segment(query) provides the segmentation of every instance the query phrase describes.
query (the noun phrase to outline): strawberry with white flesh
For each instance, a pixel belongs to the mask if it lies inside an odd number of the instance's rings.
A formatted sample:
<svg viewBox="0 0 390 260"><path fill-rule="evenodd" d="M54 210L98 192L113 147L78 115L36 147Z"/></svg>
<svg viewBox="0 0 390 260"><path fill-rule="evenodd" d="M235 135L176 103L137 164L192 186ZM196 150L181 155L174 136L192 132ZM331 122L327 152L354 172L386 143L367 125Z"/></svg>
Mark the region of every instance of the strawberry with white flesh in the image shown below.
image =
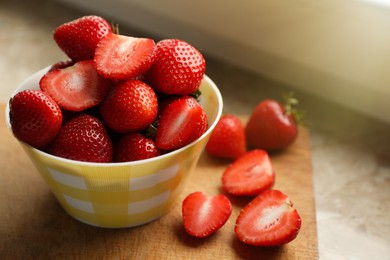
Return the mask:
<svg viewBox="0 0 390 260"><path fill-rule="evenodd" d="M68 57L75 61L93 59L96 47L101 38L112 32L111 25L106 20L101 17L93 15L82 17L58 26L54 32L53 37L58 46L66 53Z"/></svg>
<svg viewBox="0 0 390 260"><path fill-rule="evenodd" d="M193 93L199 88L205 72L206 67L206 63L203 56L195 47L184 41L176 39L166 39L158 42L155 55L156 57L154 63L145 75L145 79L153 88L162 93L167 94L172 94L185 95Z"/></svg>
<svg viewBox="0 0 390 260"><path fill-rule="evenodd" d="M266 190L260 194L242 209L236 221L235 230L234 230L237 237L246 244L257 246L279 246L290 242L296 238L301 228L301 218L288 196L278 190Z"/></svg>
<svg viewBox="0 0 390 260"><path fill-rule="evenodd" d="M246 196L255 196L265 190L269 189L274 185L275 179L275 174L268 154L265 150L256 149L245 153L228 166L223 173L222 180L222 186L225 191L233 195Z"/></svg>
<svg viewBox="0 0 390 260"><path fill-rule="evenodd" d="M11 98L9 105L10 112L9 113L11 127L12 131L16 138L36 148L42 148L49 144L57 135L61 128L63 117L61 109L53 99L45 93L39 90L23 90Z"/></svg>
<svg viewBox="0 0 390 260"><path fill-rule="evenodd" d="M155 139L158 147L163 150L173 150L178 149L198 139L208 128L207 117L206 113L197 101L192 96L183 96L172 100L163 110L159 122Z"/></svg>
<svg viewBox="0 0 390 260"><path fill-rule="evenodd" d="M64 68L60 68L48 71L41 79L39 83L41 89L55 100L61 108L71 111L76 112L82 111L98 104L106 97L111 87L111 81L100 76L94 67L94 64L92 60L78 61L73 65Z"/></svg>
<svg viewBox="0 0 390 260"><path fill-rule="evenodd" d="M185 231L192 236L199 238L203 238L209 236L218 230L226 223L232 212L232 206L230 200L225 196L221 194L209 197L207 197L203 192L195 192L190 194L183 200L182 207L182 211L183 223Z"/></svg>
<svg viewBox="0 0 390 260"><path fill-rule="evenodd" d="M79 161L107 163L113 161L113 144L104 126L99 119L87 114L80 114L64 124L61 130L49 150L50 154L60 157Z"/></svg>
<svg viewBox="0 0 390 260"><path fill-rule="evenodd" d="M147 38L139 38L122 35L112 33L108 33L99 43L96 49L94 57L95 66L98 72L103 76L107 78L118 80L130 79L139 76L149 69L153 62L155 57L153 54L156 46L154 40Z"/></svg>

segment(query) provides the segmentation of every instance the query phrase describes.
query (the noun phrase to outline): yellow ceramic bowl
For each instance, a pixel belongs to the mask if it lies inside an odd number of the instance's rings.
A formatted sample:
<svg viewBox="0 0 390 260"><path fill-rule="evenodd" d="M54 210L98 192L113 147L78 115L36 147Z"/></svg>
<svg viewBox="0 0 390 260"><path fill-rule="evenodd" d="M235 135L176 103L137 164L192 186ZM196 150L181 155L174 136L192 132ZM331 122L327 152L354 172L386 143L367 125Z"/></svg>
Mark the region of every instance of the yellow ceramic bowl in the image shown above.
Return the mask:
<svg viewBox="0 0 390 260"><path fill-rule="evenodd" d="M221 95L217 87L209 77L205 76L200 87L202 94L200 102L208 117L209 129L197 140L182 148L167 154L154 158L135 162L117 163L92 163L70 160L57 157L38 150L22 142L21 145L66 212L79 221L92 225L101 227L116 228L136 226L155 220L170 210L179 194L189 175L194 168L213 129L221 116L223 104ZM39 89L39 80L49 68L45 68L31 76L16 89L14 94L25 89ZM10 130L9 115L9 108L7 104L6 113L7 126Z"/></svg>

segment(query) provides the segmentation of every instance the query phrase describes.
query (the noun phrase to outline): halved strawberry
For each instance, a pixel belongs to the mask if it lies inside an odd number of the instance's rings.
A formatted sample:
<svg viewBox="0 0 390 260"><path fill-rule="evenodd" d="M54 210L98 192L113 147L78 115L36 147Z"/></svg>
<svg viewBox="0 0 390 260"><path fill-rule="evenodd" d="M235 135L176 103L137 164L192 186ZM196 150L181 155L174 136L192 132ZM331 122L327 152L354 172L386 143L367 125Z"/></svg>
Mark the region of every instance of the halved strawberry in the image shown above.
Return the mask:
<svg viewBox="0 0 390 260"><path fill-rule="evenodd" d="M93 58L96 47L100 39L112 31L110 24L103 18L95 15L91 15L82 17L61 25L57 27L54 32L53 37L58 46L73 60L77 61L91 59Z"/></svg>
<svg viewBox="0 0 390 260"><path fill-rule="evenodd" d="M126 79L130 79L138 76L145 72L152 65L155 56L153 55L155 48L155 44L154 40L147 38L138 38L115 34L113 33L108 33L99 43L96 49L94 59L96 68L100 74L107 78L119 80Z"/></svg>
<svg viewBox="0 0 390 260"><path fill-rule="evenodd" d="M148 127L156 119L158 110L158 104L157 97L154 91L150 86L143 82L138 80L129 80L118 83L114 86L106 98L102 103L100 107L100 114L105 124L111 129L119 133L127 133L140 131Z"/></svg>
<svg viewBox="0 0 390 260"><path fill-rule="evenodd" d="M190 194L183 200L182 207L183 224L186 232L192 236L200 238L209 236L221 228L226 222L230 216L232 211L231 203L228 198L221 194L211 197L207 197L203 192L195 192Z"/></svg>
<svg viewBox="0 0 390 260"><path fill-rule="evenodd" d="M99 119L87 114L80 114L64 124L61 130L49 150L49 153L60 157L79 161L96 162L112 162L113 158L113 144L104 126Z"/></svg>
<svg viewBox="0 0 390 260"><path fill-rule="evenodd" d="M122 162L133 161L151 158L158 156L160 152L156 145L154 141L138 133L131 133L121 137L116 143L114 157L114 161L118 162Z"/></svg>
<svg viewBox="0 0 390 260"><path fill-rule="evenodd" d="M36 148L41 148L49 144L56 136L60 130L63 118L61 110L55 101L45 93L39 90L25 90L17 93L10 101L10 123L13 134L20 140L27 143Z"/></svg>
<svg viewBox="0 0 390 260"><path fill-rule="evenodd" d="M160 92L167 94L173 94L186 95L192 93L198 89L205 72L206 67L206 63L203 56L195 47L184 41L176 39L165 39L158 42L156 46L155 61L149 71L147 71L145 79L151 86Z"/></svg>
<svg viewBox="0 0 390 260"><path fill-rule="evenodd" d="M239 118L231 114L226 114L221 117L213 131L207 144L204 150L211 155L219 158L232 159L236 159L242 155L246 152L246 142L245 131L244 127Z"/></svg>
<svg viewBox="0 0 390 260"><path fill-rule="evenodd" d="M156 143L159 148L165 150L174 150L182 147L196 140L206 131L208 126L206 113L197 101L193 98L189 96L182 96L182 97L174 99L163 109L157 130L156 139Z"/></svg>
<svg viewBox="0 0 390 260"><path fill-rule="evenodd" d="M71 66L75 64L75 61L70 59L68 60L60 61L54 64L50 67L49 71L53 71L59 69L63 69L67 67Z"/></svg>
<svg viewBox="0 0 390 260"><path fill-rule="evenodd" d="M111 82L99 75L94 67L94 64L92 60L78 61L74 65L66 67L62 69L55 69L48 72L42 77L39 84L41 89L55 100L61 108L74 112L81 111L99 104L107 94L111 86Z"/></svg>
<svg viewBox="0 0 390 260"><path fill-rule="evenodd" d="M229 193L234 195L251 196L257 195L261 192L272 187L275 181L275 174L269 157L267 151L256 149L258 150L252 150L241 156L226 168L222 177L222 185L224 190Z"/></svg>
<svg viewBox="0 0 390 260"><path fill-rule="evenodd" d="M301 225L301 220L300 216L295 208L293 208L293 204L289 198L285 194L278 190L266 190L253 199L249 204L242 209L236 221L235 232L238 238L243 242L250 245L261 246L278 246L289 242L296 238L299 232Z"/></svg>

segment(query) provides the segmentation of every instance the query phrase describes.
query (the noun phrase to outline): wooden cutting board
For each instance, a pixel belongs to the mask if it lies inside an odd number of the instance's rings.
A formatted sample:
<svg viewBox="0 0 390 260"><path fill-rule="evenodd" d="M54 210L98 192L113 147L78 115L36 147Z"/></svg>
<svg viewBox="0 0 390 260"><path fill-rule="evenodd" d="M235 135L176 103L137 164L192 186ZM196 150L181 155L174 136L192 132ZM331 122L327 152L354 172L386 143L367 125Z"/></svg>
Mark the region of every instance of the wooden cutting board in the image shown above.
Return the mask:
<svg viewBox="0 0 390 260"><path fill-rule="evenodd" d="M139 227L123 229L106 229L89 226L75 220L64 212L20 146L5 126L4 117L4 105L0 105L0 255L0 259L166 259L318 259L317 233L309 142L309 131L302 127L297 141L288 149L280 153L270 155L276 172L275 189L280 189L290 197L302 218L302 227L298 237L287 245L273 248L264 248L245 245L236 238L233 230L236 219L240 211L251 199L245 198L229 197L233 205L233 212L227 223L216 234L204 239L198 239L188 236L182 227L181 210L181 201L188 194L195 191L202 191L211 196L222 192L220 179L223 171L229 162L212 158L206 154L203 154L197 167L190 177L185 189L172 211L154 222Z"/></svg>

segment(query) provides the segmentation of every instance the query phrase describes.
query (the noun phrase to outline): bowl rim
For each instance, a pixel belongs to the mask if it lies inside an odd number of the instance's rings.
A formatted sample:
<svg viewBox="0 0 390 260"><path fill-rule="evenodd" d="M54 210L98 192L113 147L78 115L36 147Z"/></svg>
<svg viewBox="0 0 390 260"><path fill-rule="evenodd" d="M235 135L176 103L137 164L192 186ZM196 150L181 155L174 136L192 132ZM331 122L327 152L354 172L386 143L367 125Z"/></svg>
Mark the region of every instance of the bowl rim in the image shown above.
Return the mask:
<svg viewBox="0 0 390 260"><path fill-rule="evenodd" d="M58 160L64 163L69 163L74 165L83 166L103 167L122 166L134 166L147 163L165 159L166 158L180 153L204 139L208 135L212 132L219 120L222 114L223 106L223 101L222 96L218 87L208 75L204 74L203 80L205 80L211 88L217 99L218 105L217 111L215 119L205 132L199 138L192 142L178 149L156 157L140 160L128 162L112 162L106 163L88 162L80 161L64 158L59 157L40 150L24 142L17 139L17 141L21 143L28 148L33 150L36 153L40 154L40 155L54 160ZM9 100L16 94L20 91L19 89L28 82L35 80L36 77L42 74L42 75L50 69L50 66L49 66L34 73L27 78L20 84L18 85L9 98ZM5 111L5 119L8 130L12 133L9 116L9 106L10 102L7 101Z"/></svg>

